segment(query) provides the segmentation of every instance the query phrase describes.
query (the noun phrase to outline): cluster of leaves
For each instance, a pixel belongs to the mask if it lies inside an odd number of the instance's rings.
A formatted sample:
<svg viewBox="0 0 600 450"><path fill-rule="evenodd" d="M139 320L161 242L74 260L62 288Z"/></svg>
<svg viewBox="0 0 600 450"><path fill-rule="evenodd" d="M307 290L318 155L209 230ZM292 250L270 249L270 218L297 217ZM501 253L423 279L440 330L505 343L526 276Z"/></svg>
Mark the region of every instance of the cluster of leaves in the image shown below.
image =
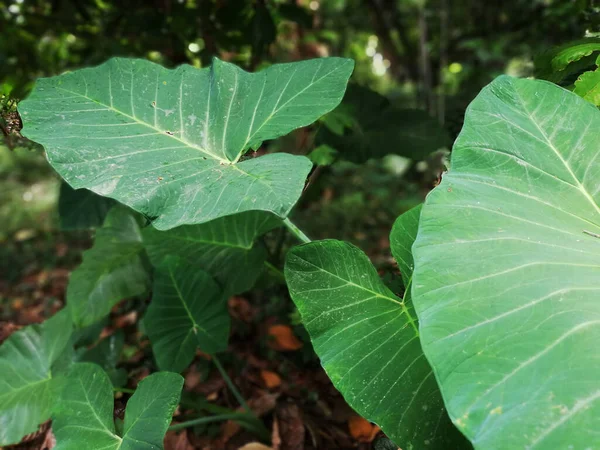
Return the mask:
<svg viewBox="0 0 600 450"><path fill-rule="evenodd" d="M401 297L384 284L364 252L346 242L327 240L307 243L288 251L284 278L326 372L356 411L380 425L394 441L406 448L576 448L596 444L599 391L594 347L597 337L598 265L593 247L600 242L599 164L593 131L600 126L600 112L576 93L595 98L584 75L575 84L575 94L545 81L500 77L483 90L468 109L463 130L453 147L452 168L423 204L398 217L389 239L402 276ZM159 448L180 393L181 376L171 373L156 373L143 382L129 402L122 431L117 432L111 417L110 374L114 384L120 374L88 364L77 349L77 333L106 316L118 300L152 291L152 301L143 320L160 370L180 372L189 364L197 348L212 354L227 347L228 324L225 297L252 288L265 255L256 238L284 222L304 240L308 239L286 219L301 193L312 164L306 157L277 153L250 159L246 152L294 129L309 124L338 105L353 67L350 60L331 58L275 66L253 75L216 59L209 70L183 66L171 72L147 61L114 59L101 66L40 81L31 96L19 106L26 136L44 145L51 164L72 188L89 190L114 201L92 203L95 211L64 219L66 225L102 225L81 266L72 275L67 294L67 308L46 322L14 334L0 349L4 398L0 422L10 423L0 443L14 442L52 415L59 445L68 447L91 441L108 448ZM376 98L352 94L324 123L328 131L318 133L340 153L357 161L382 154L387 140L414 146L413 159L446 141L444 133L432 133L417 141L403 141L407 129L384 130L365 112L374 107L390 122L407 115ZM588 40L582 48L558 51L551 65L558 72L594 54L596 43ZM64 205L78 204L80 192L64 187ZM15 376L26 366L35 369L14 384Z"/></svg>
<svg viewBox="0 0 600 450"><path fill-rule="evenodd" d="M41 80L30 97L18 106L25 123L23 134L45 146L50 163L69 184L61 189L62 225L66 228L98 227L93 247L84 253L83 263L72 273L67 291L67 308L40 327L34 326L12 336L1 348L7 353L3 357L7 402L2 402L2 422L10 423L1 444L14 443L52 415L59 445L92 442L104 445L100 437L87 434L83 409L100 417L98 426L108 432L116 448L131 439L147 441L134 448L151 448L159 441L144 439L134 424L152 428L157 440L167 427L154 427L150 417L167 425L182 384L167 373L158 373L144 385L161 395L141 412L135 394L142 404L147 393L141 385L130 401L121 438L114 435L114 427L106 422L109 379L100 368L84 366L78 361L82 348L69 328L79 332L94 327L120 300L152 293L151 303L144 317L144 327L150 339L158 368L179 373L189 365L198 347L210 355L226 349L229 330L226 298L252 288L267 255L263 246L255 242L259 236L280 225L300 195L311 164L307 157L279 154L245 159L245 151L315 120L339 104L354 64L350 60L332 58L275 66L253 75L215 58L212 67L201 70L184 65L173 71L143 60L114 59L101 66ZM16 387L10 381L19 371L38 360L41 366ZM66 394L54 385L65 378L82 387ZM44 345L22 348L32 333ZM106 367L115 385L123 377L113 367ZM82 424L67 419L75 413ZM58 398L64 399L60 407L52 409ZM83 407L74 400L89 399ZM146 413L149 419L137 420Z"/></svg>
<svg viewBox="0 0 600 450"><path fill-rule="evenodd" d="M571 92L544 81L519 80L503 76L484 89L468 109L463 130L454 145L451 169L421 207L399 217L389 239L403 276L405 291L401 300L385 287L363 253L350 245L335 241L314 242L291 250L285 272L292 294L329 376L357 411L377 423L397 442L410 448L469 448L453 431L451 422L478 448L578 448L598 444L593 424L598 420L598 369L592 347L597 338L598 310L595 300L598 284L596 251L600 228L598 149L593 130L600 126L599 110Z"/></svg>

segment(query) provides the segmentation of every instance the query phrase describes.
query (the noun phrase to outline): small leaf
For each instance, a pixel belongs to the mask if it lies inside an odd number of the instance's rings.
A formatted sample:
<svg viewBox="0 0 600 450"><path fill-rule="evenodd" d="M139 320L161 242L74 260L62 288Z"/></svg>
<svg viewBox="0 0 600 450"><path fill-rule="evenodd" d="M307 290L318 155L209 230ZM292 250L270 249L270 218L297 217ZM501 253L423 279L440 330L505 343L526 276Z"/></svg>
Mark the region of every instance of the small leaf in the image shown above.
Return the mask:
<svg viewBox="0 0 600 450"><path fill-rule="evenodd" d="M56 450L78 450L84 448L90 448L110 450L154 450L163 448L163 439L179 400L184 378L174 373L162 372L151 375L142 380L127 404L122 438L116 434L113 418L113 391L109 378L99 366L89 363L79 363L74 366L68 378L69 383L64 389L53 418L53 429L57 442Z"/></svg>
<svg viewBox="0 0 600 450"><path fill-rule="evenodd" d="M24 124L22 134L44 146L50 163L74 189L85 188L101 195L113 198L150 218L157 229L169 229L179 225L203 223L220 217L251 210L264 210L285 218L301 194L312 165L306 157L282 153L241 160L245 152L264 141L284 135L297 128L308 125L339 104L353 68L353 60L338 58L325 58L286 64L278 64L258 73L248 73L229 63L214 59L211 68L199 69L184 64L172 71L146 60L114 58L97 67L82 69L55 77L39 79L31 95L18 105Z"/></svg>
<svg viewBox="0 0 600 450"><path fill-rule="evenodd" d="M596 69L595 71L589 71L582 74L575 83L575 88L573 92L596 106L600 106L600 69Z"/></svg>
<svg viewBox="0 0 600 450"><path fill-rule="evenodd" d="M326 144L322 144L313 150L308 156L311 161L318 166L328 166L332 164L339 157L339 152L335 149Z"/></svg>
<svg viewBox="0 0 600 450"><path fill-rule="evenodd" d="M13 333L0 347L0 445L18 444L22 437L36 430L40 424L50 418L51 411L62 386L60 376L53 372L53 366L63 353L71 336L71 320L67 311L63 310L40 325L31 325Z"/></svg>
<svg viewBox="0 0 600 450"><path fill-rule="evenodd" d="M61 183L58 206L61 228L65 230L85 229L101 227L108 212L116 203L114 200L100 196L86 189L73 190L66 182Z"/></svg>
<svg viewBox="0 0 600 450"><path fill-rule="evenodd" d="M219 283L226 296L237 294L249 290L260 275L263 264L266 258L266 251L263 245L255 243L256 238L281 224L281 220L274 215L263 211L251 211L220 218L204 224L183 226L167 231L159 231L151 227L145 228L142 233L147 251L153 265L160 266L168 256L174 254L210 274Z"/></svg>
<svg viewBox="0 0 600 450"><path fill-rule="evenodd" d="M285 274L291 296L297 306L321 363L335 386L353 409L367 419L376 423L402 448L428 448L434 450L465 449L465 441L449 420L433 373L421 349L417 322L410 302L397 298L382 282L367 256L353 245L339 241L318 241L292 248L288 254L285 269Z"/></svg>
<svg viewBox="0 0 600 450"><path fill-rule="evenodd" d="M137 218L129 211L122 207L115 207L109 213L102 228L97 231L94 246L83 254L83 263L72 273L67 290L67 305L71 311L75 325L81 327L88 326L109 314L111 308L122 299L142 294L148 290L149 278L142 259L143 245Z"/></svg>
<svg viewBox="0 0 600 450"><path fill-rule="evenodd" d="M207 273L180 259L171 258L156 269L152 299L144 320L144 324L151 343L159 368L180 373L190 364L198 347L204 352L212 354L226 349L229 334L230 322L226 301L220 288Z"/></svg>
<svg viewBox="0 0 600 450"><path fill-rule="evenodd" d="M269 345L274 349L280 351L293 351L298 350L303 347L302 343L294 334L291 328L286 325L273 325L268 328Z"/></svg>
<svg viewBox="0 0 600 450"><path fill-rule="evenodd" d="M421 214L422 204L411 209L398 217L393 226L390 236L390 242L392 253L398 264L405 288L409 290L409 285L413 273L414 263L411 249L417 234L420 214Z"/></svg>

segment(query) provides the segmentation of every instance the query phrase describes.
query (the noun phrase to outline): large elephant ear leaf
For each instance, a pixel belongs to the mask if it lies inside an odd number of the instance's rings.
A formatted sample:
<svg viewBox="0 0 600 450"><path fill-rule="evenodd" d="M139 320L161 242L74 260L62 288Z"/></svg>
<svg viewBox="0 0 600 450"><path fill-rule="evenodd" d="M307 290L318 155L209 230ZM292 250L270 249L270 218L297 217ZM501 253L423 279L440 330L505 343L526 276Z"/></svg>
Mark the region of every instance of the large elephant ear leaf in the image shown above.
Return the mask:
<svg viewBox="0 0 600 450"><path fill-rule="evenodd" d="M418 326L409 302L397 297L384 284L366 255L353 245L340 241L326 240L295 247L288 254L285 269L285 275L292 298L297 306L322 364L334 385L357 412L377 424L402 448L442 450L465 450L465 440L448 419L434 375L420 348Z"/></svg>
<svg viewBox="0 0 600 450"><path fill-rule="evenodd" d="M119 436L116 432L113 417L113 389L108 375L97 365L90 363L77 363L72 369L68 378L69 384L64 389L53 417L53 429L57 443L56 450L75 450L85 448L93 448L111 450L149 450L162 449L164 437L180 397L184 379L176 373L161 372L148 376L139 383L138 387L126 405L123 435Z"/></svg>
<svg viewBox="0 0 600 450"><path fill-rule="evenodd" d="M451 417L476 448L526 448L531 449L594 448L599 445L598 424L600 413L600 361L597 348L600 337L600 207L600 147L598 143L600 113L594 106L568 91L544 81L513 79L504 75L485 88L468 108L463 129L453 148L452 168L428 197L421 214L418 236L412 249L415 261L412 296L418 314L424 351L435 371Z"/></svg>
<svg viewBox="0 0 600 450"><path fill-rule="evenodd" d="M31 95L18 106L24 125L23 134L44 146L50 163L73 188L86 188L98 194L116 199L151 218L156 228L169 229L179 225L201 223L223 216L250 210L264 210L285 217L299 197L312 164L306 157L287 154L271 154L260 158L240 159L249 148L256 148L262 141L275 138L312 122L339 104L353 68L351 59L325 58L294 63L274 65L262 72L248 73L231 64L215 59L211 68L199 69L184 64L172 71L145 60L114 58L101 65L38 81Z"/></svg>
<svg viewBox="0 0 600 450"><path fill-rule="evenodd" d="M35 431L41 423L49 419L54 404L62 387L60 377L53 370L53 365L60 357L67 345L71 336L71 319L69 314L63 310L42 324L29 326L12 334L0 347L0 445L18 444L23 436Z"/></svg>

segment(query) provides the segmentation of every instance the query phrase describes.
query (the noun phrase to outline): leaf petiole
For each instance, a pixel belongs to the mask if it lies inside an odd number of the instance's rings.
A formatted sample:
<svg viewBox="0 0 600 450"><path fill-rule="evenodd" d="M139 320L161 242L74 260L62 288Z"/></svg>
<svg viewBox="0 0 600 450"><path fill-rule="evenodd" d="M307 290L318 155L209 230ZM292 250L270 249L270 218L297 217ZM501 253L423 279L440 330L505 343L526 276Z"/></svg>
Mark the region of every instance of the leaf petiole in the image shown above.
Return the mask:
<svg viewBox="0 0 600 450"><path fill-rule="evenodd" d="M306 243L310 243L311 239L306 236L298 227L289 220L289 218L285 218L283 221L284 224L292 234L294 234L301 242Z"/></svg>

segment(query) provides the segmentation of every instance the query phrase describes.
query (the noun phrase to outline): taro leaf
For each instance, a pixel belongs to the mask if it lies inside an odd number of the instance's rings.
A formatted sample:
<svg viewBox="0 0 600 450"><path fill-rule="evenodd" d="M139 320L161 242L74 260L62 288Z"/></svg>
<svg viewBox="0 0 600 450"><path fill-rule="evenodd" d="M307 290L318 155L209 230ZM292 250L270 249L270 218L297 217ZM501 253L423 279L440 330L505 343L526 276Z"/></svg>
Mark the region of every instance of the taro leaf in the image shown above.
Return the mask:
<svg viewBox="0 0 600 450"><path fill-rule="evenodd" d="M122 299L142 294L147 291L149 284L149 277L142 258L143 246L138 218L125 208L120 205L110 211L102 228L98 229L93 247L84 253L83 262L71 275L67 291L67 304L72 313L74 323L80 327L88 326L110 313L111 308Z"/></svg>
<svg viewBox="0 0 600 450"><path fill-rule="evenodd" d="M220 285L226 295L241 293L251 288L260 274L266 255L264 246L254 243L257 237L280 225L282 221L272 214L260 211L250 211L230 216L226 216L204 224L182 226L166 231L159 231L151 227L145 228L142 233L147 251L153 265L160 266L169 255L176 255L189 263L209 273Z"/></svg>
<svg viewBox="0 0 600 450"><path fill-rule="evenodd" d="M356 85L351 85L341 105L335 110L324 118L325 127L320 128L316 142L328 145L339 151L341 158L360 163L372 158L379 158L389 154L396 154L416 160L422 160L435 151L449 145L448 133L432 118L425 111L413 109L397 109L384 97L366 88Z"/></svg>
<svg viewBox="0 0 600 450"><path fill-rule="evenodd" d="M412 295L420 321L423 349L435 371L452 420L479 449L533 449L594 448L600 446L597 424L600 418L600 361L597 348L600 337L600 239L593 233L600 234L600 149L598 142L600 111L574 94L545 81L521 80L501 76L483 90L468 108L464 127L454 146L451 169L428 197L421 213L418 236L413 247L415 266Z"/></svg>
<svg viewBox="0 0 600 450"><path fill-rule="evenodd" d="M465 449L465 441L448 419L436 381L420 347L417 325L411 305L396 297L383 283L366 255L351 244L333 240L326 240L295 247L288 254L285 273L291 295L301 315L322 364L334 385L344 396L351 407L366 418L376 423L402 448Z"/></svg>
<svg viewBox="0 0 600 450"><path fill-rule="evenodd" d="M565 84L565 80L569 80L572 75L582 72L593 65L595 58L594 53L600 52L600 39L596 38L585 38L554 48L542 53L535 58L535 77L545 79L556 83Z"/></svg>
<svg viewBox="0 0 600 450"><path fill-rule="evenodd" d="M100 196L86 189L73 190L65 181L61 185L58 206L61 229L68 230L96 228L102 226L105 218L109 210L117 203L112 199Z"/></svg>
<svg viewBox="0 0 600 450"><path fill-rule="evenodd" d="M163 449L164 436L171 421L172 415L179 401L183 382L181 375L165 372L152 374L141 381L126 407L123 437L116 435L113 417L113 389L108 376L99 366L91 363L79 363L74 366L68 377L69 383L63 391L57 409L53 417L53 430L57 443L56 450L76 450L87 448L110 450L150 450Z"/></svg>
<svg viewBox="0 0 600 450"><path fill-rule="evenodd" d="M190 364L198 347L204 352L212 354L226 349L229 334L230 320L227 308L227 302L221 290L210 275L186 261L170 256L163 265L156 269L154 282L152 299L144 320L145 328L151 341L154 354L160 369L181 372Z"/></svg>
<svg viewBox="0 0 600 450"><path fill-rule="evenodd" d="M390 236L390 244L393 255L398 264L404 285L404 287L408 289L413 272L414 264L411 248L413 244L417 234L419 219L421 213L422 205L418 205L398 217L393 226Z"/></svg>
<svg viewBox="0 0 600 450"><path fill-rule="evenodd" d="M145 60L115 58L97 67L79 70L56 77L38 80L32 94L18 106L24 123L23 135L44 145L51 164L72 187L89 189L101 195L113 198L154 220L157 229L169 229L179 225L201 223L223 216L250 210L266 210L284 218L301 195L306 177L312 165L306 157L287 154L271 154L258 158L239 160L248 148L257 148L263 140L273 139L312 122L335 107L341 99L353 67L351 59L325 58L274 66L252 75L231 64L214 59L211 68L199 69L183 65L171 71Z"/></svg>
<svg viewBox="0 0 600 450"><path fill-rule="evenodd" d="M84 352L78 359L82 362L91 362L97 364L103 368L111 380L112 384L117 387L124 386L127 380L127 371L121 368L117 368L124 345L124 334L121 329L115 333L101 340L98 344Z"/></svg>
<svg viewBox="0 0 600 450"><path fill-rule="evenodd" d="M49 419L53 406L62 386L61 377L53 367L54 363L58 360L68 344L71 334L71 319L67 311L61 311L41 325L31 325L13 333L0 347L0 445L18 444L22 437L37 430L38 425Z"/></svg>

